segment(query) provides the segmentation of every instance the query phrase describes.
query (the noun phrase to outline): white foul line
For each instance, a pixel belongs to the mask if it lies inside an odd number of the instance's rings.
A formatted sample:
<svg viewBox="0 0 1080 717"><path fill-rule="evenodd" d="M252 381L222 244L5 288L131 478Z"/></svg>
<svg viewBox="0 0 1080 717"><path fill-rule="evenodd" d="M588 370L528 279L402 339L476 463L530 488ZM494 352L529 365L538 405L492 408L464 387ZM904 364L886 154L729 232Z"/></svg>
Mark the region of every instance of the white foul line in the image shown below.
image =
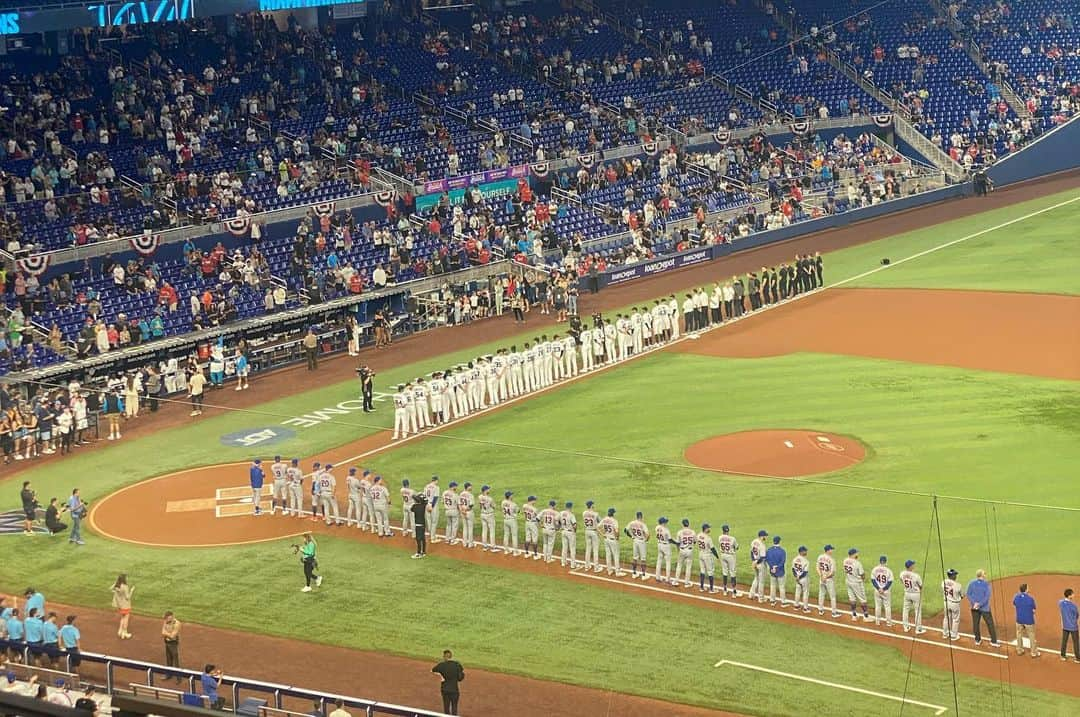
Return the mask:
<svg viewBox="0 0 1080 717"><path fill-rule="evenodd" d="M839 683L830 682L792 673L785 672L751 664L727 660L721 660L714 665L715 668L728 665L784 677L810 683L839 689L927 708L934 710L934 715L942 715L947 711L947 707L882 693Z"/></svg>
<svg viewBox="0 0 1080 717"><path fill-rule="evenodd" d="M433 427L427 431L417 433L338 461L338 463L349 463L373 456L406 443L429 435L476 417L560 387L586 377L618 366L690 339L698 339L700 334L718 329L822 292L826 290L847 284L886 269L983 235L992 231L1007 227L1080 200L1078 196L964 236L896 261L839 281L834 284L799 294L777 303L765 305L756 311L746 313L718 324L713 324L698 332L682 334L679 338L664 344L654 345L624 359L599 366L588 372L583 371L574 376L504 401ZM764 478L782 478L777 476L719 469L720 472ZM392 429L379 428L384 432Z"/></svg>
<svg viewBox="0 0 1080 717"><path fill-rule="evenodd" d="M629 582L599 575L570 570L571 575L640 589L653 592L667 594L762 613L776 615L792 619L899 640L905 642L912 642L999 659L1008 659L1007 654L980 650L918 637L855 625L840 621L814 617L766 607L756 604L678 591L642 583Z"/></svg>

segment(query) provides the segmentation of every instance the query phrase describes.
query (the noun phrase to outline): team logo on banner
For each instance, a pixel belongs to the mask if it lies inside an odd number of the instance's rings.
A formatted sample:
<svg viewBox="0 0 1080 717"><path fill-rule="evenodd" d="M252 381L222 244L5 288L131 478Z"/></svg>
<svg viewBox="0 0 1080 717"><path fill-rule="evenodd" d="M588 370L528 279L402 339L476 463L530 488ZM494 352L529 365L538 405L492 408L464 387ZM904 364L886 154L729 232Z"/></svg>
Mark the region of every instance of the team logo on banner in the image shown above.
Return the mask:
<svg viewBox="0 0 1080 717"><path fill-rule="evenodd" d="M811 128L811 122L808 120L800 120L793 122L790 126L790 128L794 134L800 136L808 134Z"/></svg>
<svg viewBox="0 0 1080 717"><path fill-rule="evenodd" d="M318 203L312 206L317 216L332 216L335 210L336 204L335 202L326 202L324 203Z"/></svg>
<svg viewBox="0 0 1080 717"><path fill-rule="evenodd" d="M397 196L396 190L384 190L375 193L375 201L381 206L385 207L391 205L395 200Z"/></svg>
<svg viewBox="0 0 1080 717"><path fill-rule="evenodd" d="M879 127L883 128L891 126L893 122L893 117L891 113L885 113L881 114L877 114L873 115L873 122Z"/></svg>
<svg viewBox="0 0 1080 717"><path fill-rule="evenodd" d="M21 535L24 531L25 514L21 511L7 511L0 514L0 535ZM41 525L36 524L32 525L32 532L47 534L49 533L48 529Z"/></svg>
<svg viewBox="0 0 1080 717"><path fill-rule="evenodd" d="M19 259L17 262L19 269L26 274L36 276L43 274L47 269L50 263L50 255L46 254L41 254Z"/></svg>
<svg viewBox="0 0 1080 717"><path fill-rule="evenodd" d="M725 128L723 129L719 129L713 134L713 138L718 144L723 145L728 144L731 138L731 131Z"/></svg>
<svg viewBox="0 0 1080 717"><path fill-rule="evenodd" d="M655 156L659 152L659 148L658 143L654 142L648 142L641 145L642 151L646 154L650 156Z"/></svg>
<svg viewBox="0 0 1080 717"><path fill-rule="evenodd" d="M236 236L243 236L247 235L250 228L251 221L249 217L235 217L224 222L224 226L230 233Z"/></svg>
<svg viewBox="0 0 1080 717"><path fill-rule="evenodd" d="M160 245L161 238L160 234L143 234L129 238L129 245L140 255L147 256L154 254Z"/></svg>
<svg viewBox="0 0 1080 717"><path fill-rule="evenodd" d="M541 162L530 165L530 167L533 174L539 178L544 179L549 173L550 167L548 162Z"/></svg>
<svg viewBox="0 0 1080 717"><path fill-rule="evenodd" d="M577 160L580 165L586 169L590 169L595 165L596 154L587 154L585 155L578 155Z"/></svg>

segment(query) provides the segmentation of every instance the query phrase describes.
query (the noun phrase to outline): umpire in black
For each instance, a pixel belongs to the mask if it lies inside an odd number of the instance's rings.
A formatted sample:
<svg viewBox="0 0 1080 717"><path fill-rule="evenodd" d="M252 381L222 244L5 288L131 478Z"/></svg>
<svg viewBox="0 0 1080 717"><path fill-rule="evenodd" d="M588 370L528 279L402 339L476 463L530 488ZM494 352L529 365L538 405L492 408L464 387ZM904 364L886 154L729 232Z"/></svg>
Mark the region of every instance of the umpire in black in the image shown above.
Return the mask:
<svg viewBox="0 0 1080 717"><path fill-rule="evenodd" d="M440 691L443 703L443 713L450 715L458 715L458 705L460 694L459 683L466 678L461 663L452 659L452 652L444 649L443 660L432 668L432 672L440 676L441 680Z"/></svg>

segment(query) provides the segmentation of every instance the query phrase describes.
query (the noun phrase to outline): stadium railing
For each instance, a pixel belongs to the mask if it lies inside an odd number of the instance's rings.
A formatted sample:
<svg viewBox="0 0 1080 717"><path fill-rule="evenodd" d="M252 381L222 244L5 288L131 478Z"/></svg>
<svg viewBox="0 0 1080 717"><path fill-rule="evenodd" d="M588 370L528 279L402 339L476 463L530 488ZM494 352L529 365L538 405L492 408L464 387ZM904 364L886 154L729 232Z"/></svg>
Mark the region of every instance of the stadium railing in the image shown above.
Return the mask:
<svg viewBox="0 0 1080 717"><path fill-rule="evenodd" d="M284 710L286 699L306 700L308 704L319 703L324 710L340 699L348 709L363 710L366 716L389 715L397 717L441 717L444 713L294 686L251 679L239 676L227 675L222 678L222 694L231 697L228 701L234 709L245 704L245 700L253 695L266 700L265 706L273 708L269 714L277 716ZM184 696L194 694L202 675L199 671L169 667L155 663L89 652L80 652L81 663L99 665L104 668L104 690L110 695L124 694L125 686L118 683L117 670L135 671L145 675L145 683L127 683L126 692L134 696L151 696L156 700L186 704ZM154 685L157 678L186 680L188 689L183 691ZM77 678L66 653L61 659L67 672L59 673ZM30 647L22 646L23 665L27 663L31 655Z"/></svg>

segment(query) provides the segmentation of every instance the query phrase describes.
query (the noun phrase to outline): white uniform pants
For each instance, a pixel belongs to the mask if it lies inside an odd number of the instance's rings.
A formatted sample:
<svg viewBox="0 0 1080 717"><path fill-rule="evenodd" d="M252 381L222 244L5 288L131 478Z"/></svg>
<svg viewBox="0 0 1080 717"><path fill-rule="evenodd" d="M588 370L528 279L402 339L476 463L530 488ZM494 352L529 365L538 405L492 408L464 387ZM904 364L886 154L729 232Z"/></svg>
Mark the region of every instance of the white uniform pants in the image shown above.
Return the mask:
<svg viewBox="0 0 1080 717"><path fill-rule="evenodd" d="M655 575L657 581L669 581L671 573L671 555L670 544L666 545L659 545L657 555Z"/></svg>
<svg viewBox="0 0 1080 717"><path fill-rule="evenodd" d="M823 579L819 582L818 603L818 608L821 612L824 608L825 595L828 595L830 599L831 609L833 613L837 612L835 581L834 577Z"/></svg>
<svg viewBox="0 0 1080 717"><path fill-rule="evenodd" d="M553 558L553 554L556 535L554 530L543 530L543 556L545 561L550 562Z"/></svg>
<svg viewBox="0 0 1080 717"><path fill-rule="evenodd" d="M461 522L462 530L462 541L464 546L469 548L473 547L475 542L474 537L474 515L473 511L467 511L462 513L462 518Z"/></svg>
<svg viewBox="0 0 1080 717"><path fill-rule="evenodd" d="M609 573L613 572L620 573L620 557L618 540L614 538L604 538L605 558L605 565Z"/></svg>
<svg viewBox="0 0 1080 717"><path fill-rule="evenodd" d="M532 363L524 365L523 372L522 392L528 393L534 390L534 381L535 375Z"/></svg>
<svg viewBox="0 0 1080 717"><path fill-rule="evenodd" d="M564 567L568 561L571 569L576 568L576 533L571 531L563 531L561 534L561 562Z"/></svg>
<svg viewBox="0 0 1080 717"><path fill-rule="evenodd" d="M427 400L425 399L421 401L419 400L414 404L414 408L417 424L417 429L423 429L428 427L430 423L430 418Z"/></svg>
<svg viewBox="0 0 1080 717"><path fill-rule="evenodd" d="M372 500L368 495L364 495L363 499L361 517L361 526L372 532L375 532L376 526L376 516Z"/></svg>
<svg viewBox="0 0 1080 717"><path fill-rule="evenodd" d="M457 511L447 511L446 515L447 521L445 531L445 538L448 542L456 539L461 517Z"/></svg>
<svg viewBox="0 0 1080 717"><path fill-rule="evenodd" d="M891 597L890 591L880 591L875 589L874 593L875 613L875 620L877 621L883 618L886 620L888 626L892 626Z"/></svg>
<svg viewBox="0 0 1080 717"><path fill-rule="evenodd" d="M750 598L756 597L759 601L763 601L767 582L767 565L762 561L753 565L753 580L750 589Z"/></svg>
<svg viewBox="0 0 1080 717"><path fill-rule="evenodd" d="M506 400L509 395L509 381L508 370L504 370L502 374L498 379L498 386L497 399L499 402Z"/></svg>
<svg viewBox="0 0 1080 717"><path fill-rule="evenodd" d="M510 376L510 396L515 397L521 394L523 389L523 373L520 364L515 366L511 369Z"/></svg>
<svg viewBox="0 0 1080 717"><path fill-rule="evenodd" d="M288 508L290 513L299 516L303 509L303 486L299 483L290 483L288 487Z"/></svg>
<svg viewBox="0 0 1080 717"><path fill-rule="evenodd" d="M361 495L357 494L350 494L348 498L346 514L346 519L347 523L351 523L355 522L358 528L363 526L361 517L363 510L363 500Z"/></svg>
<svg viewBox="0 0 1080 717"><path fill-rule="evenodd" d="M943 620L942 633L943 637L948 638L957 639L959 635L960 603L947 601L943 615Z"/></svg>
<svg viewBox="0 0 1080 717"><path fill-rule="evenodd" d="M492 513L481 513L481 528L482 536L481 543L486 547L494 547L496 539L495 534L495 515L493 511Z"/></svg>
<svg viewBox="0 0 1080 717"><path fill-rule="evenodd" d="M599 567L599 538L598 533L594 530L585 530L585 556L584 560L586 568L594 568Z"/></svg>
<svg viewBox="0 0 1080 717"><path fill-rule="evenodd" d="M582 345L581 349L582 369L584 371L588 371L592 369L593 365L593 351L591 342Z"/></svg>
<svg viewBox="0 0 1080 717"><path fill-rule="evenodd" d="M917 631L922 628L921 617L922 598L921 593L909 593L905 592L902 607L902 621L905 632L909 627L908 618L909 612L913 612L914 627Z"/></svg>
<svg viewBox="0 0 1080 717"><path fill-rule="evenodd" d="M797 607L801 607L808 610L809 602L809 575L795 580L794 597L794 603Z"/></svg>
<svg viewBox="0 0 1080 717"><path fill-rule="evenodd" d="M392 438L396 439L400 437L406 437L408 434L408 429L409 425L408 420L408 410L405 408L395 408L395 421L394 430Z"/></svg>
<svg viewBox="0 0 1080 717"><path fill-rule="evenodd" d="M381 535L388 536L392 535L389 518L389 506L383 502L374 506L374 527L376 534Z"/></svg>
<svg viewBox="0 0 1080 717"><path fill-rule="evenodd" d="M335 521L340 522L340 518L337 499L333 494L320 494L320 501L327 526Z"/></svg>
<svg viewBox="0 0 1080 717"><path fill-rule="evenodd" d="M408 533L414 531L415 523L415 517L411 510L411 506L403 506L403 510L402 529L403 533Z"/></svg>
<svg viewBox="0 0 1080 717"><path fill-rule="evenodd" d="M504 549L508 554L511 550L516 553L518 550L518 524L516 519L505 519L503 525L503 545Z"/></svg>
<svg viewBox="0 0 1080 717"><path fill-rule="evenodd" d="M680 549L676 560L675 581L677 582L681 580L685 581L685 584L689 585L691 581L692 563L692 551Z"/></svg>

